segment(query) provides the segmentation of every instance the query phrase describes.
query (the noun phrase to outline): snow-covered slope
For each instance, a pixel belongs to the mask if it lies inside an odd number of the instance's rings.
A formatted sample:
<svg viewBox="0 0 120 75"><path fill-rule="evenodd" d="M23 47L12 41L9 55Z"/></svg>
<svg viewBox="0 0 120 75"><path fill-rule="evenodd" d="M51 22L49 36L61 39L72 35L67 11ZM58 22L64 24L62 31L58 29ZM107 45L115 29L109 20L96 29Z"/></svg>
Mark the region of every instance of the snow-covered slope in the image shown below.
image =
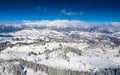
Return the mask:
<svg viewBox="0 0 120 75"><path fill-rule="evenodd" d="M56 27L60 28L63 27L68 26L72 23L76 25L77 28L77 26L81 26L83 25L78 25L82 22L74 21L62 21L62 24L59 20L57 21L43 21L35 23L36 24L29 22L31 23L24 23L29 26L30 24L30 28L26 28L22 30L14 32L6 33L2 33L2 35L10 35L13 37L0 37L0 59L2 60L1 62L2 64L4 59L4 61L13 60L23 60L25 61L35 63L31 66L34 66L34 64L38 64L46 66L50 68L52 67L53 68L63 70L67 70L81 72L89 72L94 74L95 72L99 72L102 70L110 68L119 68L120 64L120 32L118 31L117 31L110 33L97 32L97 30L93 32L88 30L89 31L73 30L68 31L70 32L64 31L55 30L53 26L59 25ZM45 23L46 26L52 26L52 28L46 27L48 28L41 29L37 29L31 26L41 25L41 24ZM36 73L32 72L32 68L25 67L28 70L30 74L31 73L35 74ZM41 71L37 71L36 74L36 75L40 73L41 73ZM72 25L71 26L71 27L75 28ZM75 75L80 75L76 73ZM117 26L119 25L114 25ZM47 74L50 75L52 74ZM55 74L58 75L60 74Z"/></svg>

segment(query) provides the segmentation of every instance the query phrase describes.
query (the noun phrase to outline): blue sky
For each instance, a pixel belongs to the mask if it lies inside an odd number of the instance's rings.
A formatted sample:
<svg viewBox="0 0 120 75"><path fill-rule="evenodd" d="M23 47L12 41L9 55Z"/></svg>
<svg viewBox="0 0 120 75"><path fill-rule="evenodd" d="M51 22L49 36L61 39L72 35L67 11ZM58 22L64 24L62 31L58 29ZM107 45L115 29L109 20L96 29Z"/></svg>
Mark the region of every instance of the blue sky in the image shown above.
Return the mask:
<svg viewBox="0 0 120 75"><path fill-rule="evenodd" d="M0 0L0 22L19 22L23 20L52 20L61 19L74 20L78 20L90 22L120 22L120 0Z"/></svg>

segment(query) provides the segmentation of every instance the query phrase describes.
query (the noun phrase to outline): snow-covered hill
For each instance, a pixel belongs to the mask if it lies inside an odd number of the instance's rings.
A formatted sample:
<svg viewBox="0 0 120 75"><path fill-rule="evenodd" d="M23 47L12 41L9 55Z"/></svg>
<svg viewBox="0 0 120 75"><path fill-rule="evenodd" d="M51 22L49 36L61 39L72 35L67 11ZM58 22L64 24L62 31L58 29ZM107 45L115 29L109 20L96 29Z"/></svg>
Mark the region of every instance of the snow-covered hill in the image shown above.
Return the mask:
<svg viewBox="0 0 120 75"><path fill-rule="evenodd" d="M73 71L80 72L86 72L89 74L83 74L86 75L92 74L96 73L98 75L102 73L107 74L109 74L106 72L117 70L113 73L110 72L109 75L118 75L120 74L119 70L120 66L120 35L119 28L115 30L113 27L119 26L119 23L110 23L110 27L112 24L113 28L112 26L113 29L108 29L110 28L107 22L105 25L97 25L97 28L95 25L89 24L83 22L77 21L59 20L55 21L45 21L29 22L25 22L24 20L24 24L22 24L25 28L18 31L6 33L2 32L1 35L5 35L0 37L0 64L3 64L0 69L1 69L0 74L4 75L6 72L6 75L7 75L9 69L7 68L11 66L9 65L6 67L5 63L10 64L12 63L13 66L17 65L14 63L19 62L18 67L21 63L28 72L27 75L31 73L38 75L41 73L44 75L44 74L53 75L61 75L57 72L53 73L55 72L48 73L50 68L53 68L60 72L60 70L63 72L63 70L70 70L71 74ZM38 68L35 66L36 64L43 65L47 67L47 70L42 70L46 72L47 73L43 73L43 72L39 70L38 72L33 73L34 68ZM31 64L26 65L26 61L28 63L32 63L31 67L26 67ZM110 32L111 33L99 31L102 30L106 30ZM20 60L25 61L23 65ZM104 73L105 68L106 69L110 69L108 70ZM68 72L62 74L67 75ZM77 73L73 75L80 75ZM44 28L40 28L38 27L42 27L45 26ZM12 37L4 36L8 35ZM107 27L107 29L105 28L103 27ZM71 28L73 29L68 29ZM9 61L12 60L14 61Z"/></svg>

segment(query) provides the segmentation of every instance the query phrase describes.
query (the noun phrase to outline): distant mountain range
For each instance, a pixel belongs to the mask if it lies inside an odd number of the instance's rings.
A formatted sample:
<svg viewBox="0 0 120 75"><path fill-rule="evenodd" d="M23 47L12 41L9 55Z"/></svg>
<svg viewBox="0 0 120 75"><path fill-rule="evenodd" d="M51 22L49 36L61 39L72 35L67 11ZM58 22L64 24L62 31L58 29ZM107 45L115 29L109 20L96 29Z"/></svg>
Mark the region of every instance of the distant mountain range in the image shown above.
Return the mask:
<svg viewBox="0 0 120 75"><path fill-rule="evenodd" d="M66 32L72 31L76 31L74 30L81 31L96 32L106 33L119 32L120 30L120 22L114 22L99 24L100 23L93 24L95 23L90 23L74 20L70 20L72 21L66 20L58 20L50 21L45 20L41 21L37 21L33 22L29 21L25 21L21 24L16 25L16 24L7 25L5 24L1 24L0 27L0 33L14 32L17 31L24 29L34 28L37 29L42 29L47 28L59 31L68 31Z"/></svg>

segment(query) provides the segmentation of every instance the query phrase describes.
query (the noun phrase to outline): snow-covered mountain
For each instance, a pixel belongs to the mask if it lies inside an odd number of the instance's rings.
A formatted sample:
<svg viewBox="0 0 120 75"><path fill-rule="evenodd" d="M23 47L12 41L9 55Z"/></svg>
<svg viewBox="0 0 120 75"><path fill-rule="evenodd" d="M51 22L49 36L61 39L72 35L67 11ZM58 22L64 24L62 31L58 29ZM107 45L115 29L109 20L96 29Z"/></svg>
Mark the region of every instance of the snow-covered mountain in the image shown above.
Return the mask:
<svg viewBox="0 0 120 75"><path fill-rule="evenodd" d="M13 31L6 32L9 25L1 25L0 26L4 27L6 31L1 30L0 37L0 75L22 75L20 74L27 75L78 75L120 75L120 32L119 27L120 29L120 24L119 22L113 23L95 24L72 20L73 21L65 20L46 21L41 21L34 22L28 21L24 21L20 26L18 25L10 25L13 29L15 28L18 29L13 32Z"/></svg>

